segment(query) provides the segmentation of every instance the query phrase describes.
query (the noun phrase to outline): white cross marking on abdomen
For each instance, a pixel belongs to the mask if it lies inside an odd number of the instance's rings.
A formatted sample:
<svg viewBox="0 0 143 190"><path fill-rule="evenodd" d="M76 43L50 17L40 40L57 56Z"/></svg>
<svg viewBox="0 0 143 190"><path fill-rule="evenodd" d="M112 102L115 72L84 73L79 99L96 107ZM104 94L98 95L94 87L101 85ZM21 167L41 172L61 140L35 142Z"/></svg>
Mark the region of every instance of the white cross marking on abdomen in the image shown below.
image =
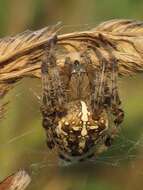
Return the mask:
<svg viewBox="0 0 143 190"><path fill-rule="evenodd" d="M87 134L86 124L88 120L88 115L89 117L90 112L88 112L86 103L84 101L80 101L81 103L82 108L81 111L81 119L83 122L83 124L81 134L82 136L86 136Z"/></svg>
<svg viewBox="0 0 143 190"><path fill-rule="evenodd" d="M81 113L82 114L81 119L83 122L87 122L88 120L89 112L88 112L86 103L84 101L80 101L81 103L82 108Z"/></svg>

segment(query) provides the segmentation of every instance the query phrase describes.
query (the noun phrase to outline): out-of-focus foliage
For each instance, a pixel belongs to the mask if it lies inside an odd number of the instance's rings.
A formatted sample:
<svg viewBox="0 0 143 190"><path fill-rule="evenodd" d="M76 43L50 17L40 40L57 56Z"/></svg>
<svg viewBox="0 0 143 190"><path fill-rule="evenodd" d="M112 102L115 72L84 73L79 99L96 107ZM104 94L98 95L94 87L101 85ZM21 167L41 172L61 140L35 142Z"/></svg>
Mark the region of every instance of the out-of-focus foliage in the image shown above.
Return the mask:
<svg viewBox="0 0 143 190"><path fill-rule="evenodd" d="M125 120L122 126L121 134L109 151L89 165L76 166L67 168L59 168L54 151L52 155L46 147L44 131L41 126L41 117L39 109L39 103L35 93L40 94L40 81L35 79L25 79L21 82L5 97L5 101L10 100L7 113L4 120L0 124L0 179L20 168L27 168L32 174L33 182L29 189L40 189L67 190L71 189L90 190L94 189L103 190L116 190L125 189L127 190L142 189L143 184L142 180L143 170L143 141L142 137L143 133L143 119L142 115L143 111L142 99L143 95L142 74L134 77L121 79L120 82L121 97L123 101L123 106L125 110ZM143 1L139 0L82 0L72 0L74 1L62 0L0 0L0 31L1 37L21 32L27 29L37 29L50 24L54 24L58 21L62 21L64 25L63 31L76 31L80 29L94 26L103 21L115 18L126 18L139 20L143 20Z"/></svg>

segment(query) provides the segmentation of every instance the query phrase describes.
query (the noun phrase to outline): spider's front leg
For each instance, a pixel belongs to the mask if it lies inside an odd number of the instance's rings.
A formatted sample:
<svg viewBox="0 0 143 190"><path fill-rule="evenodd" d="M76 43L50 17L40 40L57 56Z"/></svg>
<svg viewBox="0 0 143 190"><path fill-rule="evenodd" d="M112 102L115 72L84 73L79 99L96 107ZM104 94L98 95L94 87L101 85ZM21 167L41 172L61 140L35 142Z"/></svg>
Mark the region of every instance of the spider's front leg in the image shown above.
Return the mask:
<svg viewBox="0 0 143 190"><path fill-rule="evenodd" d="M107 61L102 57L101 56L100 69L99 67L95 73L93 86L92 101L93 112L96 117L96 118L100 118L101 116L101 115L106 108L107 106L105 108L105 101L110 102L109 100L110 96L109 91L107 84L107 71L106 67ZM105 99L106 97L106 101Z"/></svg>
<svg viewBox="0 0 143 190"><path fill-rule="evenodd" d="M111 113L115 116L114 123L117 127L119 125L123 122L124 116L124 112L121 108L121 101L119 96L117 83L118 81L118 61L113 57L110 62L111 68L111 76L110 74L111 78Z"/></svg>
<svg viewBox="0 0 143 190"><path fill-rule="evenodd" d="M100 67L95 74L94 84L93 97L94 112L97 116L96 117L102 118L104 122L105 121L110 124L110 122L108 121L114 122L115 126L118 126L122 122L124 117L124 113L122 109L120 108L121 104L120 98L119 98L117 82L118 78L118 72L117 63L115 59L112 59L108 60L103 57L101 57L101 62ZM118 133L118 129L116 127L108 126L109 127L107 131L106 130L107 133L104 138L104 143L106 147L112 146L111 145L113 140L117 134ZM110 117L110 115L114 116L114 118ZM104 119L104 114L102 113L105 113L105 117Z"/></svg>
<svg viewBox="0 0 143 190"><path fill-rule="evenodd" d="M105 140L105 144L107 147L111 146L114 139L118 132L118 130L116 127L118 126L123 122L124 116L124 112L121 108L121 102L118 91L118 62L114 57L111 57L109 61L106 62L106 77L103 96L104 96L104 106L110 116L110 113L113 117L114 116L113 120L112 120L115 126L115 127L112 128L111 129L110 133L107 136ZM110 55L112 56L112 54Z"/></svg>
<svg viewBox="0 0 143 190"><path fill-rule="evenodd" d="M45 52L45 54L43 58L41 67L42 83L42 101L41 110L43 118L43 122L42 124L45 129L47 133L47 139L48 137L47 143L48 147L52 149L54 146L54 130L58 122L58 119L64 115L66 111L65 108L66 97L65 94L64 87L61 80L59 72L59 69L56 63L56 59L54 53L55 52L50 52L48 56Z"/></svg>

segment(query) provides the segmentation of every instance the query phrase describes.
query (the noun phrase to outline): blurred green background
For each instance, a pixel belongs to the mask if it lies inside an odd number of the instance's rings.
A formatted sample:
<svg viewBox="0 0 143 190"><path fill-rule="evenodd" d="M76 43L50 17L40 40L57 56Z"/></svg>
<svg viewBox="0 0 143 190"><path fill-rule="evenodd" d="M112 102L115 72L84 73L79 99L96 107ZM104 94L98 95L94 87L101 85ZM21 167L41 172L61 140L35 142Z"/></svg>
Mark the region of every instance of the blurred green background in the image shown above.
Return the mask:
<svg viewBox="0 0 143 190"><path fill-rule="evenodd" d="M30 173L33 180L28 190L46 190L50 189L55 190L118 190L140 190L143 186L143 103L143 84L142 86L143 77L141 74L128 78L124 78L119 81L121 98L123 102L123 107L125 111L125 120L122 126L120 135L116 140L111 149L102 155L95 161L89 164L86 164L64 168L58 167L58 161L55 153L48 150L45 141L45 133L41 126L41 117L39 109L38 94L40 97L40 81L37 79L25 79L18 83L14 89L5 97L5 101L10 100L8 111L4 120L0 124L0 180L20 168L26 168ZM59 21L62 21L65 31L71 31L88 28L106 20L117 18L125 18L143 20L143 0L50 0L0 0L0 33L1 37L18 33L28 29L38 29L50 24L54 24Z"/></svg>

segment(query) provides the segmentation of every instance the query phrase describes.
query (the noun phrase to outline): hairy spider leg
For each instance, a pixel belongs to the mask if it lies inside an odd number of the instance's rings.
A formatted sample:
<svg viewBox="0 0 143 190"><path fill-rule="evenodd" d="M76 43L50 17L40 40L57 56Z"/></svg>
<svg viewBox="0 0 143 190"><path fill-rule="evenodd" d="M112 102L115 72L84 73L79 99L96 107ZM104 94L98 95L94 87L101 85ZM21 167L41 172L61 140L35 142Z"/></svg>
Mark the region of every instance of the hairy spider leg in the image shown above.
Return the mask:
<svg viewBox="0 0 143 190"><path fill-rule="evenodd" d="M53 138L54 132L54 128L56 125L57 120L55 118L61 117L64 114L65 110L65 103L66 99L64 90L60 76L58 67L56 63L56 58L54 55L54 50L53 50L48 54L45 53L45 54L43 58L41 67L42 81L42 104L41 108L43 119L43 126L46 130L48 141L47 139L47 143L48 147L52 149L54 146L54 136Z"/></svg>
<svg viewBox="0 0 143 190"><path fill-rule="evenodd" d="M117 80L118 76L118 63L116 59L114 58L112 59L111 60L111 77L112 85L111 90L112 98L111 111L115 117L114 122L116 126L120 125L123 121L124 117L124 111L120 108L121 104L121 102L119 96L117 82L118 78Z"/></svg>

